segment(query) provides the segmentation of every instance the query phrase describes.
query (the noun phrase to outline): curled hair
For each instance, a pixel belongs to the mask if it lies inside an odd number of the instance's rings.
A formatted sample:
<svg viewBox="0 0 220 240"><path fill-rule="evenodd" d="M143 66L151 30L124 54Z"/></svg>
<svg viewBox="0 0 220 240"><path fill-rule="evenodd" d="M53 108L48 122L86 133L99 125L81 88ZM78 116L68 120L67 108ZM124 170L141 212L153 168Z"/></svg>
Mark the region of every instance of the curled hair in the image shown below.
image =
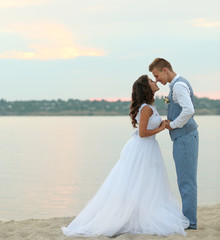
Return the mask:
<svg viewBox="0 0 220 240"><path fill-rule="evenodd" d="M152 104L154 101L154 94L148 82L148 76L146 75L141 75L134 83L132 89L132 99L130 107L130 111L129 116L130 114L132 124L135 129L137 126L137 120L135 119L138 113L140 106L144 103L148 104Z"/></svg>

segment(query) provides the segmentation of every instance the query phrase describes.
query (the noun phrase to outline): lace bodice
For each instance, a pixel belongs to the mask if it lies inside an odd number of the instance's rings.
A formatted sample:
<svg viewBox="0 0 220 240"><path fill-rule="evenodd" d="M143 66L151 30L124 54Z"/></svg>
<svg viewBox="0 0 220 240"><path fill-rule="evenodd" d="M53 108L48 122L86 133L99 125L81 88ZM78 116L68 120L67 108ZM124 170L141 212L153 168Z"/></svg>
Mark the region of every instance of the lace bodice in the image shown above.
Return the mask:
<svg viewBox="0 0 220 240"><path fill-rule="evenodd" d="M153 129L158 128L162 120L155 106L153 106L145 103L143 104L142 104L136 117L136 119L139 125L140 119L141 111L144 106L149 105L147 106L151 107L152 111L153 111L153 115L150 117L148 122L147 129Z"/></svg>

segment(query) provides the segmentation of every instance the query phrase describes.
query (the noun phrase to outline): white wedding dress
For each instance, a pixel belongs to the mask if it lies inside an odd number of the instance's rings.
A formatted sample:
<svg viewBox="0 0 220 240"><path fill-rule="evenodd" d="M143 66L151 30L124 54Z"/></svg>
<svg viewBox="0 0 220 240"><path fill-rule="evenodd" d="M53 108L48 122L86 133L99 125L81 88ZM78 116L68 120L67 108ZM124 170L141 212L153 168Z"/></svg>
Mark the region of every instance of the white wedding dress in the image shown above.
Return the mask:
<svg viewBox="0 0 220 240"><path fill-rule="evenodd" d="M62 227L63 233L67 236L73 236L77 235L86 236L92 236L105 235L110 237L124 233L160 235L166 236L172 234L186 234L184 230L189 226L189 221L183 214L176 200L171 193L169 186L168 177L159 146L154 136L139 138L138 128L132 135L121 151L120 158L109 174L104 182L93 198L89 202L74 220L70 223L68 227ZM158 127L161 122L161 118L154 106L148 105L153 109L153 114L150 118L148 124L147 129L153 129ZM136 118L139 124L141 110L146 104L143 103Z"/></svg>

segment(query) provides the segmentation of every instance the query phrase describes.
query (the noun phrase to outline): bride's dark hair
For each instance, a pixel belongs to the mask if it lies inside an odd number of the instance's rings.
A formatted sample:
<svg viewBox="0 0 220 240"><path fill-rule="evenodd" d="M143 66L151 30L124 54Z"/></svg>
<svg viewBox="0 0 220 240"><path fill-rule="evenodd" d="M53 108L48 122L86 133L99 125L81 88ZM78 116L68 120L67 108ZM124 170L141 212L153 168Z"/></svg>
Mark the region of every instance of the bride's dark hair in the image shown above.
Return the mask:
<svg viewBox="0 0 220 240"><path fill-rule="evenodd" d="M146 75L141 75L134 83L132 89L132 99L130 107L130 112L129 114L131 118L133 127L136 128L137 126L137 120L134 118L137 116L140 106L144 103L148 104L152 104L154 101L154 94L148 82L148 76Z"/></svg>

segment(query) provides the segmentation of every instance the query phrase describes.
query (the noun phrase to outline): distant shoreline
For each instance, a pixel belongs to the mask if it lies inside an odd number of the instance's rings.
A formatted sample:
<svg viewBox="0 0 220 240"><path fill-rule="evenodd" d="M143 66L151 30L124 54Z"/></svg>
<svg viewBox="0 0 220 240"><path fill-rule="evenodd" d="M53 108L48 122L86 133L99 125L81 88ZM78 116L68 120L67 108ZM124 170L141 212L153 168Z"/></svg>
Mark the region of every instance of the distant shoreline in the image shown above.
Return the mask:
<svg viewBox="0 0 220 240"><path fill-rule="evenodd" d="M56 100L43 100L39 101L35 100L29 101L7 101L1 98L0 103L0 116L128 116L130 109L130 101L119 101L110 102L105 100L97 101L93 101L87 100L83 101L76 99L70 99L66 101L60 99ZM220 100L214 100L206 98L199 98L195 97L195 115L220 115ZM155 105L160 115L166 115L168 105L164 101L163 97L155 97Z"/></svg>

